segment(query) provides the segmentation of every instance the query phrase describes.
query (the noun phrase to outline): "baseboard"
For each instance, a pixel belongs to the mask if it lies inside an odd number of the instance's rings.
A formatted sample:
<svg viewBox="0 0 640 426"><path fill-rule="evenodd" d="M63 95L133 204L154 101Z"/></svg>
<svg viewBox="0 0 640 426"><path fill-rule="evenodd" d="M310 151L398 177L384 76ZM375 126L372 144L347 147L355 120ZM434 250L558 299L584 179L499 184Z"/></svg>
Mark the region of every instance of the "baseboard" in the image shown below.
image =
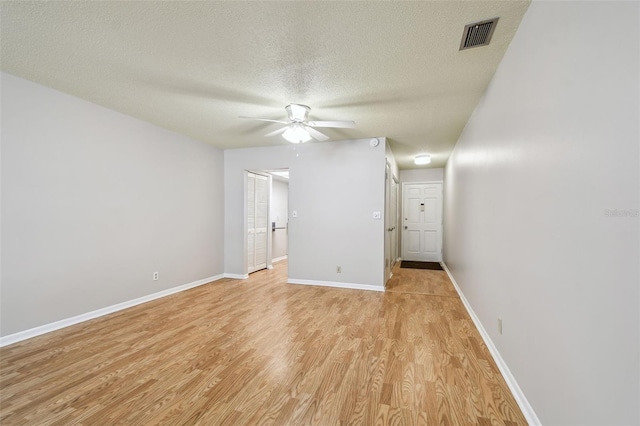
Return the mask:
<svg viewBox="0 0 640 426"><path fill-rule="evenodd" d="M272 259L272 263L280 262L281 261L286 260L288 259L288 255L286 255Z"/></svg>
<svg viewBox="0 0 640 426"><path fill-rule="evenodd" d="M473 321L504 378L516 401L527 421L532 426L537 426L542 424L510 371L506 363L501 356L497 348L492 341L488 333L473 310L471 306L449 270L444 262L440 262L454 286L462 301L466 309Z"/></svg>
<svg viewBox="0 0 640 426"><path fill-rule="evenodd" d="M250 274L236 274L226 273L222 275L224 278L237 279L242 279L240 280L248 279L249 275Z"/></svg>
<svg viewBox="0 0 640 426"><path fill-rule="evenodd" d="M384 287L375 286L375 285L362 284L339 282L321 281L311 280L293 279L289 278L286 283L293 284L303 285L318 286L350 289L385 292Z"/></svg>
<svg viewBox="0 0 640 426"><path fill-rule="evenodd" d="M224 278L225 277L221 274L183 285L175 287L158 292L128 301L89 312L19 332L6 336L0 337L0 347L6 346L15 343L34 337L106 315L173 294L183 291Z"/></svg>

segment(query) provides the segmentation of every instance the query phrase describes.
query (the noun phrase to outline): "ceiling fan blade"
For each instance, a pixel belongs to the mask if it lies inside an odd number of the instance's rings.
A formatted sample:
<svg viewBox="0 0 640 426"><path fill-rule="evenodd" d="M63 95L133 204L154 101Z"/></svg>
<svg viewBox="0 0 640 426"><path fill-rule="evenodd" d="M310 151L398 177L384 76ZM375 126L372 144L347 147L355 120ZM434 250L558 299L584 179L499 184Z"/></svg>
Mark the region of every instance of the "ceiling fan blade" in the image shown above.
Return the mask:
<svg viewBox="0 0 640 426"><path fill-rule="evenodd" d="M265 137L269 137L284 133L289 127L287 126L274 131L264 135Z"/></svg>
<svg viewBox="0 0 640 426"><path fill-rule="evenodd" d="M355 121L310 121L304 124L312 127L345 128L355 128Z"/></svg>
<svg viewBox="0 0 640 426"><path fill-rule="evenodd" d="M322 133L310 127L308 127L305 129L309 132L310 136L319 141L325 141L329 139L329 137Z"/></svg>
<svg viewBox="0 0 640 426"><path fill-rule="evenodd" d="M246 119L256 120L261 121L272 122L284 124L289 124L289 122L287 121L276 120L259 118L251 117L239 116L239 118Z"/></svg>

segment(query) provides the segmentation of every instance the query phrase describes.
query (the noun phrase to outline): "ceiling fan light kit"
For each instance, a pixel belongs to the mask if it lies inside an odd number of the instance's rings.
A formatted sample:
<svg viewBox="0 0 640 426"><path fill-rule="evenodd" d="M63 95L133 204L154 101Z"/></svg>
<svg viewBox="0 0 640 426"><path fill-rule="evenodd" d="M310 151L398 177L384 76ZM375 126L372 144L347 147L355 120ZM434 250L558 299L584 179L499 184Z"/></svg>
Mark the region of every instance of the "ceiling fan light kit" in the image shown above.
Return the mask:
<svg viewBox="0 0 640 426"><path fill-rule="evenodd" d="M299 124L293 124L285 130L282 136L288 141L292 143L302 143L307 142L312 139L308 131L304 127L303 125Z"/></svg>
<svg viewBox="0 0 640 426"><path fill-rule="evenodd" d="M336 128L355 128L355 122L351 121L308 121L310 107L299 104L290 104L285 107L287 113L288 121L248 117L239 117L241 118L285 124L287 126L271 132L264 136L269 137L281 134L288 141L292 143L303 143L314 139L320 141L326 141L330 137L314 129L315 127Z"/></svg>
<svg viewBox="0 0 640 426"><path fill-rule="evenodd" d="M414 157L414 163L417 165L425 165L430 163L431 161L431 156L428 154L419 154Z"/></svg>

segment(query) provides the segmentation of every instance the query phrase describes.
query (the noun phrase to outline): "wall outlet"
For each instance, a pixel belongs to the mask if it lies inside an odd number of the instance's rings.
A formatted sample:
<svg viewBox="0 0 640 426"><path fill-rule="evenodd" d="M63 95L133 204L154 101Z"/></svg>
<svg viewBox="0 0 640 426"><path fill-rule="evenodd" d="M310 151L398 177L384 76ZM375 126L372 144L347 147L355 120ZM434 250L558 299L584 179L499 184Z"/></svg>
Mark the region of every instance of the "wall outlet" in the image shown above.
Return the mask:
<svg viewBox="0 0 640 426"><path fill-rule="evenodd" d="M336 272L339 273L341 273L341 266L337 266L336 268Z"/></svg>
<svg viewBox="0 0 640 426"><path fill-rule="evenodd" d="M501 336L503 333L503 323L501 318L498 318L497 323L498 334L499 333Z"/></svg>
<svg viewBox="0 0 640 426"><path fill-rule="evenodd" d="M154 281L158 281L159 279L159 274L158 272L154 272L153 275L153 279Z"/></svg>

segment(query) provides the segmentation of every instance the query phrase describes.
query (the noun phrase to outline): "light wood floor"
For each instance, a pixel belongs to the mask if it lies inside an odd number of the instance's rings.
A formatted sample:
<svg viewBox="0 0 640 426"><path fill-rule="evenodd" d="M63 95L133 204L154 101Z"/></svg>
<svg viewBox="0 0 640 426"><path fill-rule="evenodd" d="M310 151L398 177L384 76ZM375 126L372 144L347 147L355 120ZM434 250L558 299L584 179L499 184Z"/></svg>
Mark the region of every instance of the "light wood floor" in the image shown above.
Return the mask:
<svg viewBox="0 0 640 426"><path fill-rule="evenodd" d="M383 425L443 424L458 425L522 425L527 424L469 317L444 272L396 268L385 293L286 284L286 262L281 262L271 271L257 272L246 281L222 280L0 349L0 423L4 425L116 425L188 424L221 425L267 424L284 425L335 425L340 424Z"/></svg>

